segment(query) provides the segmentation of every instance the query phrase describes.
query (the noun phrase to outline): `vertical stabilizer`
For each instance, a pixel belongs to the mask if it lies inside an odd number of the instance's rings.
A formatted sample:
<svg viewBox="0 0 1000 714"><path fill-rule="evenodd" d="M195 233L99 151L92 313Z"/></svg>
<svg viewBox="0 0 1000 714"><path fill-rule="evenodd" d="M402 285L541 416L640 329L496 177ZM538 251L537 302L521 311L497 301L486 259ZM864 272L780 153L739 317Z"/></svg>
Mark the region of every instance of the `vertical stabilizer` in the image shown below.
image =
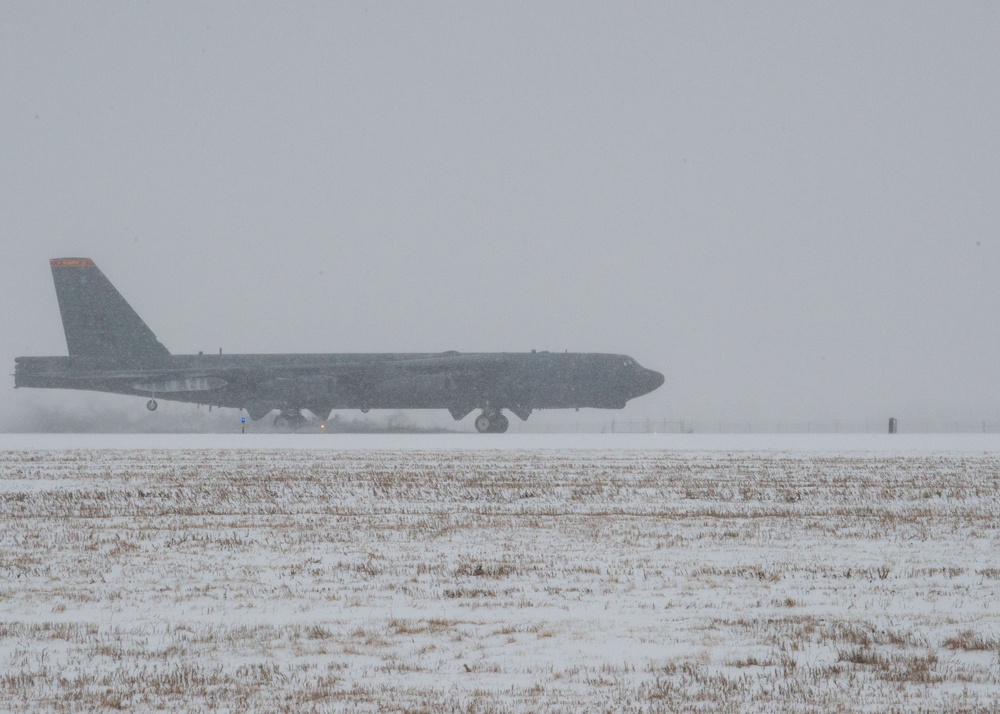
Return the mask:
<svg viewBox="0 0 1000 714"><path fill-rule="evenodd" d="M169 355L168 350L158 341L153 333L92 261L86 258L63 258L50 261L59 306L70 356L102 358L125 364L140 364L154 362Z"/></svg>

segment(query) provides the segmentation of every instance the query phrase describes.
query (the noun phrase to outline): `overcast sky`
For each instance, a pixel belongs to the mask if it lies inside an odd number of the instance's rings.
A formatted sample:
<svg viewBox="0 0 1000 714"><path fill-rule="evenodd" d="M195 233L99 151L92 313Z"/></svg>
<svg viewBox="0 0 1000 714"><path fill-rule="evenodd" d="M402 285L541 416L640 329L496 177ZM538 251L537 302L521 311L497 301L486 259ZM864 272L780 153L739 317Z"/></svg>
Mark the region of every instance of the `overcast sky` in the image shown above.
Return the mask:
<svg viewBox="0 0 1000 714"><path fill-rule="evenodd" d="M536 349L626 353L667 376L664 388L631 404L628 414L665 418L1000 418L1000 4L995 2L583 3L342 3L0 2L0 360L12 373L14 356L67 354L47 259L72 256L92 257L172 352L526 351ZM13 412L44 396L5 379L0 396Z"/></svg>

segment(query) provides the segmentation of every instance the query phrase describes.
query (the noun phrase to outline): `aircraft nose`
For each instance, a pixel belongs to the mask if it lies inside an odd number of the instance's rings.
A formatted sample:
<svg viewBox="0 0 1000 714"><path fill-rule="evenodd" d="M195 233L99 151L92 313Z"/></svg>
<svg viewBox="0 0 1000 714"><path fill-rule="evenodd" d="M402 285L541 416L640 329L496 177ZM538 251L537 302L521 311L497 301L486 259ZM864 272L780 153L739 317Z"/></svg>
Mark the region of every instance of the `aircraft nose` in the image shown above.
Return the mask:
<svg viewBox="0 0 1000 714"><path fill-rule="evenodd" d="M664 383L665 379L664 375L654 370L644 369L637 380L637 385L639 389L637 396L649 393L660 387Z"/></svg>

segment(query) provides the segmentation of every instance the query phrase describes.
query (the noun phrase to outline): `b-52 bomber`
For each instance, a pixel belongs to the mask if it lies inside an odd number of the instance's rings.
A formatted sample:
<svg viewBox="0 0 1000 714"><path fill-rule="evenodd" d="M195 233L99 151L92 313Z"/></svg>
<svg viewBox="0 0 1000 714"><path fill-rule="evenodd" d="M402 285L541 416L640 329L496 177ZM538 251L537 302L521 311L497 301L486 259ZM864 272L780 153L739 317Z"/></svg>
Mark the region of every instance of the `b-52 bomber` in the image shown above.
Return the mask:
<svg viewBox="0 0 1000 714"><path fill-rule="evenodd" d="M644 368L629 356L613 354L532 352L528 353L392 353L172 355L92 261L86 258L63 258L50 260L69 356L15 358L15 387L78 389L148 397L147 408L155 411L159 399L243 409L256 421L277 410L276 427L295 430L308 424L304 410L325 421L334 409L447 409L456 421L480 409L474 425L479 433L503 433L509 425L504 409L526 421L535 409L588 408L621 409L631 399L652 392L664 382L663 374Z"/></svg>

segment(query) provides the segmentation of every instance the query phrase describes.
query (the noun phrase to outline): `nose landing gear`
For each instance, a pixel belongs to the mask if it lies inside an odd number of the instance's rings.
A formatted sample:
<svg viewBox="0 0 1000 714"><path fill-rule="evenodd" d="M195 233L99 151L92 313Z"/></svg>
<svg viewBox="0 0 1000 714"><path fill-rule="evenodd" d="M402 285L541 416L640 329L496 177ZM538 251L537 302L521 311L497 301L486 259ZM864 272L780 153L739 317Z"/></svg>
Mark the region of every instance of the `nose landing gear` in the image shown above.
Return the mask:
<svg viewBox="0 0 1000 714"><path fill-rule="evenodd" d="M155 411L159 405L155 399L151 399L147 402L146 406L149 411Z"/></svg>
<svg viewBox="0 0 1000 714"><path fill-rule="evenodd" d="M475 427L479 433L503 433L507 431L509 424L508 419L498 410L485 410L475 421Z"/></svg>

